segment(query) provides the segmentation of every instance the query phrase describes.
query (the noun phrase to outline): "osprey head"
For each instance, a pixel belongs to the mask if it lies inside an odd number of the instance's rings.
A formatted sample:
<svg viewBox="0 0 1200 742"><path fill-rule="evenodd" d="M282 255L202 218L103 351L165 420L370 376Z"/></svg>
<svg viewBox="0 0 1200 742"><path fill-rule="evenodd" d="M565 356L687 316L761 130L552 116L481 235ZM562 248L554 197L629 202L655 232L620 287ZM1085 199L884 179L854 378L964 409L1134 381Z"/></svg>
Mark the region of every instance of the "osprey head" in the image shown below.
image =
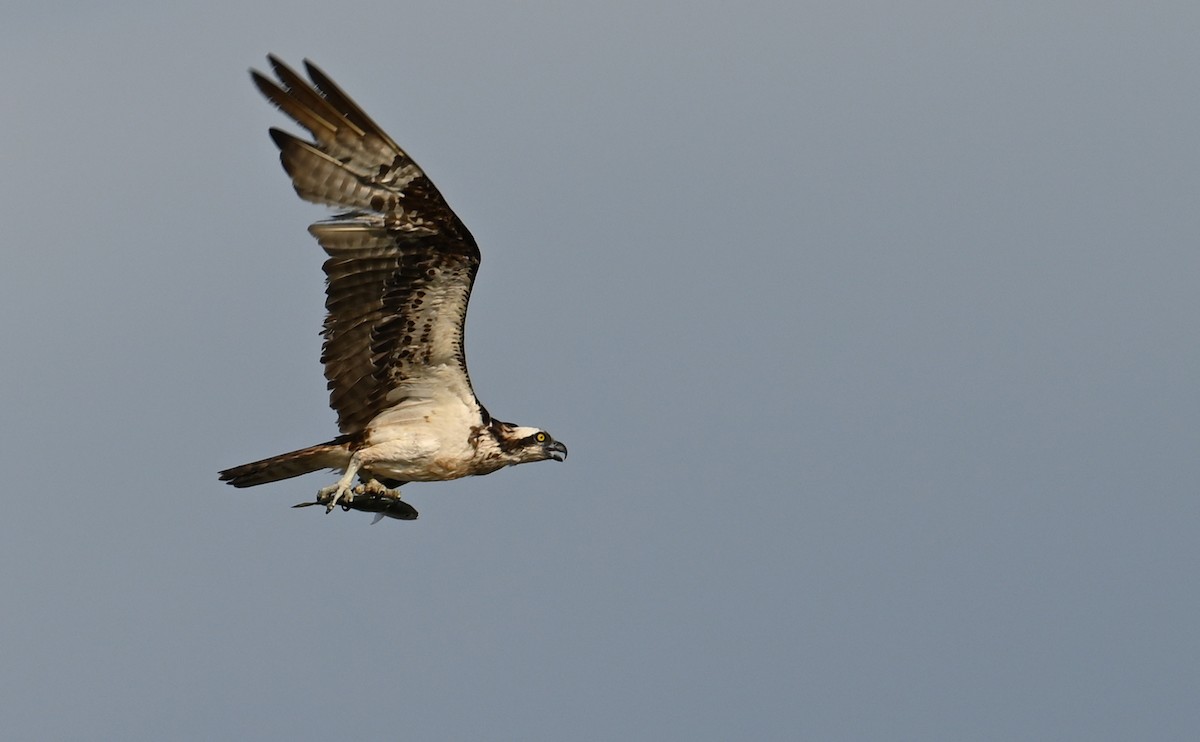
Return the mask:
<svg viewBox="0 0 1200 742"><path fill-rule="evenodd" d="M512 463L525 463L550 459L557 461L564 461L567 455L567 449L564 444L555 440L545 431L536 428L499 423L493 423L498 443L508 458L512 459Z"/></svg>

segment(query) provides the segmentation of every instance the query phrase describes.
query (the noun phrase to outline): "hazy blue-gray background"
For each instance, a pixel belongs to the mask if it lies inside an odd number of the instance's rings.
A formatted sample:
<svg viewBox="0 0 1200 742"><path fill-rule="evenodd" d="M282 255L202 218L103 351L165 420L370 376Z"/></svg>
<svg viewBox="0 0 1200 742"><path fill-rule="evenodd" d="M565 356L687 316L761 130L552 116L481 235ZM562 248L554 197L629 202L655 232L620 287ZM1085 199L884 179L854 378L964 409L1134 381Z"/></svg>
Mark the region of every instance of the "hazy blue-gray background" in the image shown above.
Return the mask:
<svg viewBox="0 0 1200 742"><path fill-rule="evenodd" d="M5 230L0 288L5 506L0 523L0 718L9 739L1185 740L1200 734L1200 457L1200 249L1200 10L1194 2L830 2L791 3L122 3L47 2L3 11L0 210ZM570 461L523 467L476 480L407 487L422 519L369 526L370 515L288 510L333 480L324 474L243 492L218 484L216 470L329 438L336 432L318 362L323 256L304 228L325 212L294 197L265 130L286 120L258 97L245 72L268 52L316 60L419 160L475 233L485 252L467 334L476 391L499 418L545 427L570 445Z"/></svg>

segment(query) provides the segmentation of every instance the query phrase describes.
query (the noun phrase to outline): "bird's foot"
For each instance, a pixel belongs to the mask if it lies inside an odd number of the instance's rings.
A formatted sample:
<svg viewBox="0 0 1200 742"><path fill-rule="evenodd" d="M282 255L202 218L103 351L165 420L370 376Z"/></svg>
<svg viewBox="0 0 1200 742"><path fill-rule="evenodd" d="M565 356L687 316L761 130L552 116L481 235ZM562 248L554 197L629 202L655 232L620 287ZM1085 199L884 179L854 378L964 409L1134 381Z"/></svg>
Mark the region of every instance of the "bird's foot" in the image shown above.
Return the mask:
<svg viewBox="0 0 1200 742"><path fill-rule="evenodd" d="M363 495L375 498L382 497L387 497L400 498L399 490L391 490L386 487L376 479L371 479L363 483L361 483L353 489L356 495Z"/></svg>
<svg viewBox="0 0 1200 742"><path fill-rule="evenodd" d="M361 487L351 488L346 484L338 484L323 488L317 492L317 503L325 505L327 513L331 512L339 502L346 503L353 502L355 491Z"/></svg>
<svg viewBox="0 0 1200 742"><path fill-rule="evenodd" d="M369 480L345 491L339 495L339 486L330 486L319 491L315 502L301 503L293 507L305 507L315 505L325 505L328 513L336 506L340 506L344 511L357 510L376 514L373 524L385 517L402 520L415 520L419 515L412 506L400 499L401 495L400 489L389 489L376 480Z"/></svg>

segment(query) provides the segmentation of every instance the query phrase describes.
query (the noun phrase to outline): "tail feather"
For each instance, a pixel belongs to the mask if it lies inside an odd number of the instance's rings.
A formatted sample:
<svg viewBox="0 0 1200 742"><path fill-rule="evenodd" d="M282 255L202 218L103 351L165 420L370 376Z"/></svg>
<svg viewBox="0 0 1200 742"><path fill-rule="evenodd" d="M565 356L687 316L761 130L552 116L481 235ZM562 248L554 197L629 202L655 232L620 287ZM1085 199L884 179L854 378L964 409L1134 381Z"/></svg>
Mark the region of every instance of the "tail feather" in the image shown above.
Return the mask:
<svg viewBox="0 0 1200 742"><path fill-rule="evenodd" d="M346 468L351 452L348 441L342 437L334 440L228 469L219 473L220 480L239 488L248 487L286 479L323 469L333 469Z"/></svg>

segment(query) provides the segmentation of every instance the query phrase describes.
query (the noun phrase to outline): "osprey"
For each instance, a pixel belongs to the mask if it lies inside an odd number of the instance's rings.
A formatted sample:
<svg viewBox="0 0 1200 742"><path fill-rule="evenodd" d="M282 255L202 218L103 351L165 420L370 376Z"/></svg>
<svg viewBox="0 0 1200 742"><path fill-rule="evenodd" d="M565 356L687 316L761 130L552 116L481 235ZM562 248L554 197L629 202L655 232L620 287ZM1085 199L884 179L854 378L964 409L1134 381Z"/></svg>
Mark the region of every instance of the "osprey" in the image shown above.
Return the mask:
<svg viewBox="0 0 1200 742"><path fill-rule="evenodd" d="M268 58L279 82L251 70L253 81L267 99L312 135L311 143L273 127L269 133L280 151L280 159L301 199L346 210L329 220L315 223L308 228L326 253L327 298L322 361L341 435L330 441L219 472L221 480L241 488L290 478L326 468L345 472L336 484L319 490L316 501L296 506L324 504L329 513L337 504L402 519L416 519L417 511L399 499L399 487L408 482L440 481L490 473L507 466L550 459L564 461L568 449L543 430L502 422L490 416L473 392L464 356L464 322L480 256L475 240L422 170L367 114L317 67L305 60L310 83L272 55Z"/></svg>

